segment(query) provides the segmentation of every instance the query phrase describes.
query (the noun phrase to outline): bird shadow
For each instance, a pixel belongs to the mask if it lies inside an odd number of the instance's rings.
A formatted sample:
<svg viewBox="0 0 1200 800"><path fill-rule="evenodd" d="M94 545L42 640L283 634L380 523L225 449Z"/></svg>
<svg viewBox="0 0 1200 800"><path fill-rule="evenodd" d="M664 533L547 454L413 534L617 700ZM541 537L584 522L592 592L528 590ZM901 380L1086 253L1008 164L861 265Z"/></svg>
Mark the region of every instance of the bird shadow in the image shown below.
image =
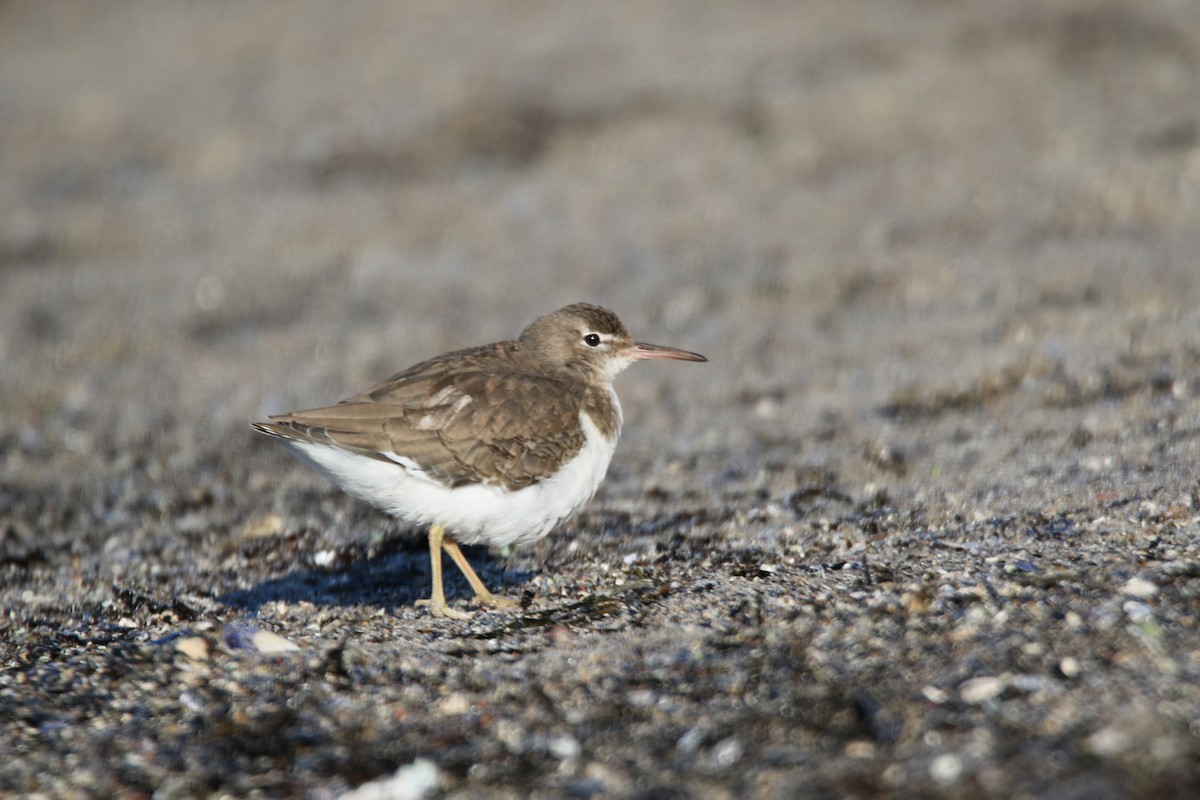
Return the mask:
<svg viewBox="0 0 1200 800"><path fill-rule="evenodd" d="M413 547L382 552L327 567L297 569L280 576L264 580L248 588L235 590L216 596L216 600L229 608L256 614L263 604L278 601L289 603L305 601L318 606L340 607L351 606L378 606L391 613L429 595L431 583L428 549ZM533 576L530 571L509 566L482 547L464 547L463 551L486 585L497 591L523 584ZM473 593L467 582L449 559L444 559L443 568L444 587L448 600L473 598Z"/></svg>

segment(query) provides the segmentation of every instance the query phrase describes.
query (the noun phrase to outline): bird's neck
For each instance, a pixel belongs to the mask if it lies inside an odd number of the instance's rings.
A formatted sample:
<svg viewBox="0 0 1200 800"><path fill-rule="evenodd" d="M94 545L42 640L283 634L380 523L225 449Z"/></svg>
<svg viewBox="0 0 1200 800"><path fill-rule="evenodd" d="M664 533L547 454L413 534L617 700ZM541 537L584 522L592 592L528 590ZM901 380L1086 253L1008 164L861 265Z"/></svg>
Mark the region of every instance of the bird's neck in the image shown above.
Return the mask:
<svg viewBox="0 0 1200 800"><path fill-rule="evenodd" d="M623 420L623 416L619 401L615 392L610 384L599 385L589 384L585 391L582 409L592 420L601 434L610 441L615 442L619 435Z"/></svg>

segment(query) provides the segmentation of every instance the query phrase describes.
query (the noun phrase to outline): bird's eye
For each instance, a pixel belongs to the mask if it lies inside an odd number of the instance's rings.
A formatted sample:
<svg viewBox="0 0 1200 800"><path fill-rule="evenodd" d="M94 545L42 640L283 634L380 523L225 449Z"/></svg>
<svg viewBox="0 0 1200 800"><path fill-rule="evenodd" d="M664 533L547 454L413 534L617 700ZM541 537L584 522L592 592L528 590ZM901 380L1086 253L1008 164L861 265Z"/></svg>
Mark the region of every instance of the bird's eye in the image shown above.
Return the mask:
<svg viewBox="0 0 1200 800"><path fill-rule="evenodd" d="M597 347L601 341L601 337L595 333L590 333L584 336L584 342L591 347Z"/></svg>

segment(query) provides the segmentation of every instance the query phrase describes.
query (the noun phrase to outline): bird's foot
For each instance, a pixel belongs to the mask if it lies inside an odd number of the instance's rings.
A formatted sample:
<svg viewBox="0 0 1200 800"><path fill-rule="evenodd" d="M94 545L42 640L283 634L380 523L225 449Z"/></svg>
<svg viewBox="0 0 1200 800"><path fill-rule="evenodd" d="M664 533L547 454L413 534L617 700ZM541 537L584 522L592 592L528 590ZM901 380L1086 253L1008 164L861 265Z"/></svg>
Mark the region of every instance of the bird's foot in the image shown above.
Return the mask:
<svg viewBox="0 0 1200 800"><path fill-rule="evenodd" d="M514 610L519 608L519 603L508 598L495 596L489 592L482 594L477 594L476 601L483 607L495 610Z"/></svg>
<svg viewBox="0 0 1200 800"><path fill-rule="evenodd" d="M428 608L431 614L436 617L461 621L469 621L474 617L473 613L452 608L446 604L444 600L440 600L432 599L419 599L415 602L415 606Z"/></svg>

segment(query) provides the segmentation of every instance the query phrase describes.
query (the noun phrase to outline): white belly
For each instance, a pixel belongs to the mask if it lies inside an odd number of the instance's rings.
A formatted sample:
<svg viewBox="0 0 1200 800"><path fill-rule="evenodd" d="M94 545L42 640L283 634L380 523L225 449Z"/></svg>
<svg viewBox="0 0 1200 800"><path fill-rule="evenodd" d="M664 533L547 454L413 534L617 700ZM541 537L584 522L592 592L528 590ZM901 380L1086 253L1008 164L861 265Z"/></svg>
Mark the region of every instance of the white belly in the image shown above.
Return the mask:
<svg viewBox="0 0 1200 800"><path fill-rule="evenodd" d="M547 535L554 527L588 502L604 477L614 451L617 437L607 440L585 413L579 414L586 438L584 447L553 476L514 492L492 486L474 485L447 488L426 475L414 464L383 461L328 445L284 440L294 454L326 475L344 491L406 521L421 524L441 524L462 544L482 543L494 546L529 544Z"/></svg>

